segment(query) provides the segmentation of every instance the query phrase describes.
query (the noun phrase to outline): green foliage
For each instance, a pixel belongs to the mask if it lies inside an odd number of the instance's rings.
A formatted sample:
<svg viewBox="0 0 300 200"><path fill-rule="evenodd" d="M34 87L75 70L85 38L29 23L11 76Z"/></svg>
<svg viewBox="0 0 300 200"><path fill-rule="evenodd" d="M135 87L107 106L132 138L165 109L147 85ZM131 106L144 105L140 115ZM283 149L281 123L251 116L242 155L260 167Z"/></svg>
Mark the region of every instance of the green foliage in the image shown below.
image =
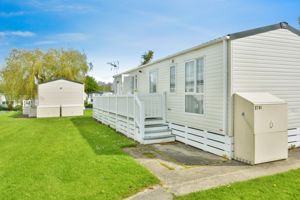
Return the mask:
<svg viewBox="0 0 300 200"><path fill-rule="evenodd" d="M31 51L23 50L13 49L6 59L5 67L0 72L1 87L10 106L13 100L28 99L33 99L37 93L37 87L35 83L35 79L40 83L51 80L62 78L69 79L67 80L83 81L87 72L90 70L90 66L87 62L86 55L72 49L68 50L60 49L49 49L48 51L44 52L38 49L32 50Z"/></svg>
<svg viewBox="0 0 300 200"><path fill-rule="evenodd" d="M100 91L100 87L94 77L88 76L86 76L84 82L85 93L90 94L88 93L98 92Z"/></svg>
<svg viewBox="0 0 300 200"><path fill-rule="evenodd" d="M90 104L86 102L85 103L84 102L85 108L93 108L93 104Z"/></svg>
<svg viewBox="0 0 300 200"><path fill-rule="evenodd" d="M179 200L199 200L197 199L206 200L212 200L210 199L219 200L255 200L260 199L264 200L279 199L283 200L288 199L299 199L300 193L299 187L300 181L300 169L292 170L288 172L271 176L264 177L255 179L248 181L235 183L231 185L223 186L217 188L199 192L192 193L184 196L180 196L175 199Z"/></svg>
<svg viewBox="0 0 300 200"><path fill-rule="evenodd" d="M150 50L146 52L140 57L142 58L141 65L144 65L149 63L153 58L154 52L151 50Z"/></svg>
<svg viewBox="0 0 300 200"><path fill-rule="evenodd" d="M110 84L102 84L104 85L100 85L100 91L105 92L111 92L112 90L112 85Z"/></svg>
<svg viewBox="0 0 300 200"><path fill-rule="evenodd" d="M92 200L107 200L122 199L139 191L144 188L159 182L151 173L122 151L123 147L135 145L134 141L130 140L124 136L115 132L113 129L95 122L91 117L91 111L88 115L81 117L53 118L45 119L33 119L15 118L15 112L0 113L0 188L0 199L11 200L15 199L22 200Z"/></svg>
<svg viewBox="0 0 300 200"><path fill-rule="evenodd" d="M22 111L22 105L18 105L14 107L8 108L10 107L0 105L0 111Z"/></svg>

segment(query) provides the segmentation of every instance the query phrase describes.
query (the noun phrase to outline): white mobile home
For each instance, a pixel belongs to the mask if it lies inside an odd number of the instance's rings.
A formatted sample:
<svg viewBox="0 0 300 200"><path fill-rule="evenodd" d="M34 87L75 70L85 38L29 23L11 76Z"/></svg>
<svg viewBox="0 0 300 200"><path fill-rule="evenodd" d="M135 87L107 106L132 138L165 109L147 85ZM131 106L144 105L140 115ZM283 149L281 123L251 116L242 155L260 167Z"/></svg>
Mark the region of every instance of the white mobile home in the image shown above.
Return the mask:
<svg viewBox="0 0 300 200"><path fill-rule="evenodd" d="M119 131L143 143L167 142L175 139L198 148L220 155L233 157L233 138L235 134L234 125L234 94L245 92L249 93L254 92L257 96L261 92L267 92L287 102L288 106L288 117L289 145L300 146L300 31L292 27L285 22L245 31L231 34L174 54L145 65L129 70L114 77L115 95L107 97L97 97L94 106L94 117L99 120L114 127Z"/></svg>
<svg viewBox="0 0 300 200"><path fill-rule="evenodd" d="M38 118L45 117L50 117L71 116L78 116L83 115L84 105L84 87L82 83L63 79L55 80L39 84L38 87L37 115Z"/></svg>
<svg viewBox="0 0 300 200"><path fill-rule="evenodd" d="M6 106L6 99L4 95L5 94L1 94L0 92L0 108L2 105L2 107Z"/></svg>

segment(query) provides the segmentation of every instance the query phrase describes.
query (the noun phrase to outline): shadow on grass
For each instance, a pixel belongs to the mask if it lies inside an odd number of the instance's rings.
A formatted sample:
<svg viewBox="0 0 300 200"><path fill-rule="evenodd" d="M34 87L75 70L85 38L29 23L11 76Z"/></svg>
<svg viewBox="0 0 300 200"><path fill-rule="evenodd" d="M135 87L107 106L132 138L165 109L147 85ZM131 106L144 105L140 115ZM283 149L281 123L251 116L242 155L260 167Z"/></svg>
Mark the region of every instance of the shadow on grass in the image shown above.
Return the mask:
<svg viewBox="0 0 300 200"><path fill-rule="evenodd" d="M78 117L70 119L82 136L97 155L114 155L118 154L127 155L122 150L123 148L136 146L135 142L118 133L113 129L103 124L96 122L92 117L88 116L84 116L82 117Z"/></svg>

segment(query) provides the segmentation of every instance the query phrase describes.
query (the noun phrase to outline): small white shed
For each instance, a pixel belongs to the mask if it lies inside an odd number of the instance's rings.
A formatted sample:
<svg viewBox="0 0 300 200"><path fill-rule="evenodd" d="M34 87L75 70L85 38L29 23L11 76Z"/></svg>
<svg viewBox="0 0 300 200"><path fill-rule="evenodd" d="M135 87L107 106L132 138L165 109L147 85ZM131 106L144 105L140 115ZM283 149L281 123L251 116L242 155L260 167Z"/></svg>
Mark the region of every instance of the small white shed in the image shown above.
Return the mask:
<svg viewBox="0 0 300 200"><path fill-rule="evenodd" d="M84 105L84 85L79 82L62 79L50 81L38 85L38 95L37 116L38 118L47 117L74 116L78 116L83 115Z"/></svg>

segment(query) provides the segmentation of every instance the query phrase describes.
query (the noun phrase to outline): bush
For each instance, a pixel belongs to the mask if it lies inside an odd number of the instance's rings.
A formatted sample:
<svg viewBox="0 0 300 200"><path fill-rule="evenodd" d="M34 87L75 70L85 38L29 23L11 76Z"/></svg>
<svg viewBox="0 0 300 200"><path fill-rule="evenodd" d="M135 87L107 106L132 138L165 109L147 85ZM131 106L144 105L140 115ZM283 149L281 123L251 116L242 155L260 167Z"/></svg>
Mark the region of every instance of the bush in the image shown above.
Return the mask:
<svg viewBox="0 0 300 200"><path fill-rule="evenodd" d="M4 107L0 105L0 111L8 111L8 108L6 107Z"/></svg>
<svg viewBox="0 0 300 200"><path fill-rule="evenodd" d="M0 104L0 111L22 111L22 105L18 105L12 108L14 109L10 110L7 106L1 106Z"/></svg>
<svg viewBox="0 0 300 200"><path fill-rule="evenodd" d="M85 103L85 108L93 108L93 105L91 104Z"/></svg>
<svg viewBox="0 0 300 200"><path fill-rule="evenodd" d="M22 107L23 109L22 105L18 105L14 107L13 110L14 111L22 111Z"/></svg>

